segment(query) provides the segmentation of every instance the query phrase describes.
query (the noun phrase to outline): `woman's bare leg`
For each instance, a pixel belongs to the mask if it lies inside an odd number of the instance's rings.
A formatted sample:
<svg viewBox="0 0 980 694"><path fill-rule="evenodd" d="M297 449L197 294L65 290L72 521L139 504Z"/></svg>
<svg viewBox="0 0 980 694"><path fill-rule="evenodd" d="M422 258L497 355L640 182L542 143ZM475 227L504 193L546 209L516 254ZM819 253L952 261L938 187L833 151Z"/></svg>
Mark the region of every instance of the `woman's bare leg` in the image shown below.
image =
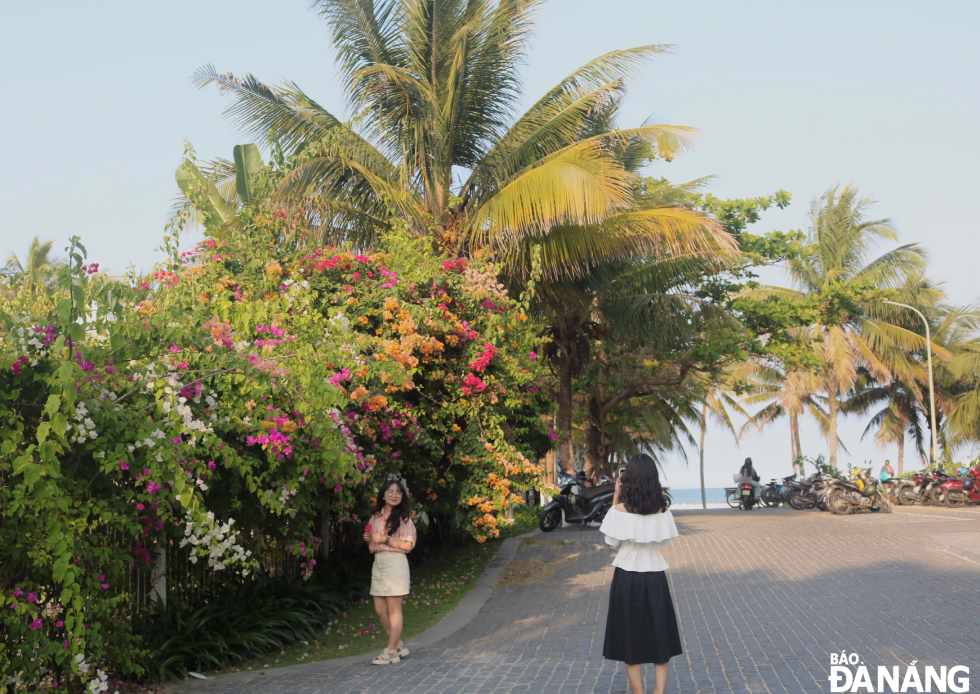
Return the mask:
<svg viewBox="0 0 980 694"><path fill-rule="evenodd" d="M668 678L669 670L669 662L656 664L654 665L655 673L655 694L664 694Z"/></svg>
<svg viewBox="0 0 980 694"><path fill-rule="evenodd" d="M633 664L635 665L626 664L626 670L627 678L633 694L644 694L642 678L642 664Z"/></svg>
<svg viewBox="0 0 980 694"><path fill-rule="evenodd" d="M388 634L389 638L388 649L393 650L397 649L398 642L401 638L403 627L403 619L402 608L403 596L389 597L383 598L387 601L388 621Z"/></svg>
<svg viewBox="0 0 980 694"><path fill-rule="evenodd" d="M387 636L390 633L391 629L389 617L389 610L387 600L387 598L382 596L373 596L375 608L382 626Z"/></svg>

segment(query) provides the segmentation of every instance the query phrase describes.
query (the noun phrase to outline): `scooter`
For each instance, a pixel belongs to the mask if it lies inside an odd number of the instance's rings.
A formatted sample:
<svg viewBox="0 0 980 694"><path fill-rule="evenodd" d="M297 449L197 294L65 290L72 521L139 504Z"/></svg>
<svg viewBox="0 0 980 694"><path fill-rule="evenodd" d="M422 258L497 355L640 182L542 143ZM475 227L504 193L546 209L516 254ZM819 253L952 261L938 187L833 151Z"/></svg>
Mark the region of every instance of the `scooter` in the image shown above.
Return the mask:
<svg viewBox="0 0 980 694"><path fill-rule="evenodd" d="M751 510L760 501L754 496L753 489L753 485L747 482L744 482L738 485L740 502L739 507L743 510Z"/></svg>
<svg viewBox="0 0 980 694"><path fill-rule="evenodd" d="M962 477L947 480L940 487L938 492L934 493L934 498L938 505L949 507L963 506L972 503L980 503L980 465L970 470Z"/></svg>
<svg viewBox="0 0 980 694"><path fill-rule="evenodd" d="M539 521L539 526L543 532L550 532L561 526L563 517L566 523L579 523L583 529L587 523L602 521L612 505L615 489L615 484L607 484L586 488L578 478L560 472L557 483L561 490L542 510Z"/></svg>

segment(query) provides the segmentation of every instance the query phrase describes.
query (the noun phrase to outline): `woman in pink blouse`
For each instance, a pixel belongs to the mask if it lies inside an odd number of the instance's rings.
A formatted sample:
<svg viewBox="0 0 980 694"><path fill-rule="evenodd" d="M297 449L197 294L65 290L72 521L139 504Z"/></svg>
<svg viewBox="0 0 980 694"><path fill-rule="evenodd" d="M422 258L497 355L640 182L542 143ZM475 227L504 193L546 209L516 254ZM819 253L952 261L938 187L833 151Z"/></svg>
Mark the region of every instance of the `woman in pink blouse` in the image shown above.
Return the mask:
<svg viewBox="0 0 980 694"><path fill-rule="evenodd" d="M388 635L388 646L381 654L372 660L372 664L383 665L397 663L410 653L401 639L403 624L402 606L404 597L410 593L410 576L406 554L413 549L417 539L416 529L411 519L410 503L406 490L399 480L393 479L385 483L379 491L375 512L371 517L363 537L374 557L370 594L374 597L375 608L383 627Z"/></svg>

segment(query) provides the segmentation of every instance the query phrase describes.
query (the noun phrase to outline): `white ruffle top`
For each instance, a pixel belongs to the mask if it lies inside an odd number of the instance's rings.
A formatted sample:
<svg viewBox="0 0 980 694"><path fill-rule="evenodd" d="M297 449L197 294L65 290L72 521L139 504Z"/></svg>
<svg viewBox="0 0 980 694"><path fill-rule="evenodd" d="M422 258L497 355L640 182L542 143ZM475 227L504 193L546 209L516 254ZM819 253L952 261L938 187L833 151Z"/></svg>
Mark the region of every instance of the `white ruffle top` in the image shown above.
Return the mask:
<svg viewBox="0 0 980 694"><path fill-rule="evenodd" d="M641 515L624 512L611 508L605 517L600 528L608 545L618 546L619 550L611 565L628 571L641 572L653 572L667 570L669 566L658 549L669 544L670 540L679 535L672 515L669 510L657 514Z"/></svg>

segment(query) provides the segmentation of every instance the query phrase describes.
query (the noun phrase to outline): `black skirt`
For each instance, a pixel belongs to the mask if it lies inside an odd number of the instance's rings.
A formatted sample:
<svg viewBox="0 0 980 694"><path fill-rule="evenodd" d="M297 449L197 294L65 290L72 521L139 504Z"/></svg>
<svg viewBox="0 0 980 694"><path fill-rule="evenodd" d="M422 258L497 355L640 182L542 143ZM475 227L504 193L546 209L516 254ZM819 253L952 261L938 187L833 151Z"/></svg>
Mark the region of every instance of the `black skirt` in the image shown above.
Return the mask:
<svg viewBox="0 0 980 694"><path fill-rule="evenodd" d="M629 664L666 663L672 657L682 654L681 641L675 612L665 572L632 572L616 567L612 582L603 651L604 658Z"/></svg>

